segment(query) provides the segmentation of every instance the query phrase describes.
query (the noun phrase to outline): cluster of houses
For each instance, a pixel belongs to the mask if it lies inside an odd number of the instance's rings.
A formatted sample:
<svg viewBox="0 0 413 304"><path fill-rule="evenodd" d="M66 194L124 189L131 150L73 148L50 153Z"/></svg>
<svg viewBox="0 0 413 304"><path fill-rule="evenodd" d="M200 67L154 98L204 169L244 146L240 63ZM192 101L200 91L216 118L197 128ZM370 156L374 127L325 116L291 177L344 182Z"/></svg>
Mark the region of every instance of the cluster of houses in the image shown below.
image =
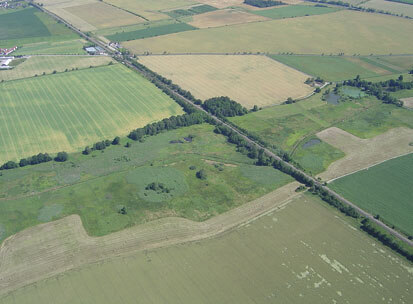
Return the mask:
<svg viewBox="0 0 413 304"><path fill-rule="evenodd" d="M24 6L24 2L8 1L0 1L0 9L2 8L6 9L7 8L12 9L22 6Z"/></svg>
<svg viewBox="0 0 413 304"><path fill-rule="evenodd" d="M0 56L6 56L13 52L14 51L19 47L16 46L12 48L0 48Z"/></svg>

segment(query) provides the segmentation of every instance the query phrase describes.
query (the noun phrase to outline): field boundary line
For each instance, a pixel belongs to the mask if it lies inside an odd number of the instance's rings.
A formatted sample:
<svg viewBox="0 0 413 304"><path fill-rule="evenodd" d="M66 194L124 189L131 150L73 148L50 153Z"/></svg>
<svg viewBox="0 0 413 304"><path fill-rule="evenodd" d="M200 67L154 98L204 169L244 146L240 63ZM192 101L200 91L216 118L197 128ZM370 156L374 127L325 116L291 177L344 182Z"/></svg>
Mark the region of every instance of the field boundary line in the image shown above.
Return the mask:
<svg viewBox="0 0 413 304"><path fill-rule="evenodd" d="M368 166L343 175L329 180L328 179L327 183L330 183L336 180L353 174L364 170L368 170L368 169L381 164L388 161L401 157L413 154L413 152L406 152L408 153L401 154L382 161L376 163Z"/></svg>

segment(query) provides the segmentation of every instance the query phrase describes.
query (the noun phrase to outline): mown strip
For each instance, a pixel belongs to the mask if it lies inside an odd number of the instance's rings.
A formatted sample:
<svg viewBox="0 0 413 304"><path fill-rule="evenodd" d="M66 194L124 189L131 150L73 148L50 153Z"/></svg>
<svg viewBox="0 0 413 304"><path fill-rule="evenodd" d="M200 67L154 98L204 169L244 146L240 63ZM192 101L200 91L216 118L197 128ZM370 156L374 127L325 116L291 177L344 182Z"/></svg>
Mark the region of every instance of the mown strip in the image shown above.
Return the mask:
<svg viewBox="0 0 413 304"><path fill-rule="evenodd" d="M296 5L288 6L284 7L265 10L257 11L253 11L254 14L274 19L278 19L287 18L307 16L324 14L334 12L339 10L339 8L336 8L324 6L316 6Z"/></svg>
<svg viewBox="0 0 413 304"><path fill-rule="evenodd" d="M174 23L176 24L171 24L155 27L151 27L144 29L128 32L124 32L118 33L111 35L105 37L112 41L117 41L119 42L132 40L141 39L169 34L198 29L192 26L185 23Z"/></svg>

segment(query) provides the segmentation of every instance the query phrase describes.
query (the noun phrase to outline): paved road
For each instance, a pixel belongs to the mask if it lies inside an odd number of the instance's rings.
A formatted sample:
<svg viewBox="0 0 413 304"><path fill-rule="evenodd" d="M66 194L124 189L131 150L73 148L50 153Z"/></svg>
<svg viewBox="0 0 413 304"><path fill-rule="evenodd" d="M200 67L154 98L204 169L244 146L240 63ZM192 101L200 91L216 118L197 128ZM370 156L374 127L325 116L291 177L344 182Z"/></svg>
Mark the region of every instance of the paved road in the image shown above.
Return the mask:
<svg viewBox="0 0 413 304"><path fill-rule="evenodd" d="M357 210L360 214L374 222L386 230L392 235L403 241L413 247L413 241L410 240L402 234L388 226L379 220L375 219L373 215L367 212L327 187L322 185L317 179L298 169L289 163L285 161L268 149L262 146L244 134L234 127L221 120L215 116L206 111L200 106L195 104L190 100L181 95L164 84L159 81L159 84L176 96L200 110L208 115L217 122L227 127L239 135L249 143L256 146L258 148L264 150L265 154L281 162L292 169L299 172L307 178L312 180L314 184L320 187L329 193L330 195L335 197L343 203ZM37 7L54 18L62 22L85 39L102 47L110 54L119 59L121 57L113 51L113 49L109 47L104 43L96 39L85 34L58 16L39 6L32 4ZM132 65L132 58L124 58L123 63L151 80L154 78L149 74Z"/></svg>

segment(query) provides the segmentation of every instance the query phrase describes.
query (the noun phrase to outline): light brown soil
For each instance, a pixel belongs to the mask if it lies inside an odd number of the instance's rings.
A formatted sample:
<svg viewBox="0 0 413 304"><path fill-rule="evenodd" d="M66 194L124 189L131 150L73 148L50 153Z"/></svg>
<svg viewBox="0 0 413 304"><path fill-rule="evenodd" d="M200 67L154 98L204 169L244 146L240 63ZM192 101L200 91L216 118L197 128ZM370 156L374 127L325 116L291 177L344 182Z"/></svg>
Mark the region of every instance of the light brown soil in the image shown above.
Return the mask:
<svg viewBox="0 0 413 304"><path fill-rule="evenodd" d="M323 180L330 181L348 174L364 169L382 162L386 160L413 152L413 146L409 145L413 140L413 129L405 128L394 128L385 133L369 139L361 139L339 128L333 127L317 133L318 138L343 151L347 155L331 164L324 172L319 175Z"/></svg>
<svg viewBox="0 0 413 304"><path fill-rule="evenodd" d="M222 26L253 22L271 20L268 18L232 9L227 9L225 10L219 10L203 14L195 15L192 20L189 24L196 27L201 28L217 27Z"/></svg>
<svg viewBox="0 0 413 304"><path fill-rule="evenodd" d="M408 97L410 98L404 98L400 100L403 101L404 107L413 109L413 97Z"/></svg>

